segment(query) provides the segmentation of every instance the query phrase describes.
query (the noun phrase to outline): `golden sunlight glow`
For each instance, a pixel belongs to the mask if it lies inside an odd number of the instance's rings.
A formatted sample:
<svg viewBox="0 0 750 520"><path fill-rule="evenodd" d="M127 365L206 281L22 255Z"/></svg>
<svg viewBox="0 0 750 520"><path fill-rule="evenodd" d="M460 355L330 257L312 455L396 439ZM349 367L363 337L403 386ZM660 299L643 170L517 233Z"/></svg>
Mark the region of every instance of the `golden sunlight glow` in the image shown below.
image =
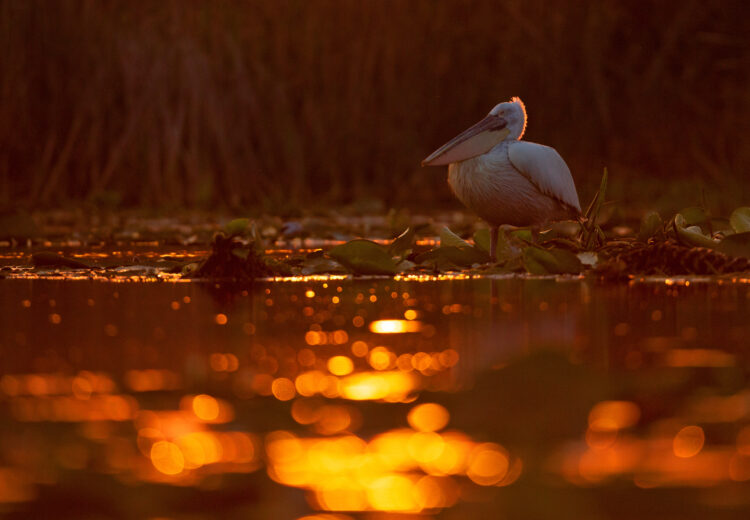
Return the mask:
<svg viewBox="0 0 750 520"><path fill-rule="evenodd" d="M417 431L426 432L432 432L440 430L448 424L450 417L448 410L444 407L435 403L425 403L416 406L409 411L407 419L411 427Z"/></svg>
<svg viewBox="0 0 750 520"><path fill-rule="evenodd" d="M328 370L333 374L338 376L342 376L350 374L353 371L354 367L352 360L349 357L341 355L330 357L327 363Z"/></svg>
<svg viewBox="0 0 750 520"><path fill-rule="evenodd" d="M369 353L369 362L372 367L377 370L386 370L395 366L396 356L384 346L379 346L372 349Z"/></svg>
<svg viewBox="0 0 750 520"><path fill-rule="evenodd" d="M212 421L218 418L220 412L218 401L214 398L206 394L201 394L194 397L192 401L192 410L199 419L207 421Z"/></svg>
<svg viewBox="0 0 750 520"><path fill-rule="evenodd" d="M475 447L470 456L469 467L467 471L467 476L477 484L487 486L499 483L505 476L509 468L509 458L506 451L498 445L493 443L485 443Z"/></svg>
<svg viewBox="0 0 750 520"><path fill-rule="evenodd" d="M593 430L602 432L611 431L615 431L630 427L636 424L640 417L640 409L636 404L628 401L602 401L594 406L591 410L588 417L589 427Z"/></svg>
<svg viewBox="0 0 750 520"><path fill-rule="evenodd" d="M695 457L702 449L705 442L705 435L703 429L698 426L693 425L682 428L675 436L673 442L673 449L674 453L677 457L686 458Z"/></svg>
<svg viewBox="0 0 750 520"><path fill-rule="evenodd" d="M387 371L383 372L362 372L350 375L341 380L341 396L347 399L356 400L385 400L391 402L397 402L405 400L408 394L417 388L417 378L411 374L398 371Z"/></svg>
<svg viewBox="0 0 750 520"><path fill-rule="evenodd" d="M369 326L371 332L379 334L391 334L404 333L419 332L422 328L422 323L418 321L413 321L394 319L390 319L386 320L379 320L371 322Z"/></svg>
<svg viewBox="0 0 750 520"><path fill-rule="evenodd" d="M410 478L402 475L387 475L376 480L368 487L367 492L368 500L374 509L382 511L405 512L417 512L421 510L415 496L414 484Z"/></svg>
<svg viewBox="0 0 750 520"><path fill-rule="evenodd" d="M271 386L271 390L275 398L281 401L287 401L293 399L296 394L295 384L289 378L275 378Z"/></svg>
<svg viewBox="0 0 750 520"><path fill-rule="evenodd" d="M157 441L151 448L150 456L152 463L157 470L167 475L175 475L181 473L185 467L185 460L182 452L176 444L165 441Z"/></svg>

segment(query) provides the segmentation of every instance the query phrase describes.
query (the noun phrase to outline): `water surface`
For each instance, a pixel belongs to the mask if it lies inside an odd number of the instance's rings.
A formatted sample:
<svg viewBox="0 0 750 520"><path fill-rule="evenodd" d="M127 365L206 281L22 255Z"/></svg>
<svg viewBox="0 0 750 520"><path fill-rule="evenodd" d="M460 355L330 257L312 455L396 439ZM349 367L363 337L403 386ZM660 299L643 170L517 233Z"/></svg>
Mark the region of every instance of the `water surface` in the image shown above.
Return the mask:
<svg viewBox="0 0 750 520"><path fill-rule="evenodd" d="M750 351L750 285L741 281L662 280L611 285L578 278L522 278L468 279L461 277L383 279L319 278L238 286L206 283L0 279L0 510L10 517L173 518L298 518L335 512L337 518L426 518L745 518L750 509Z"/></svg>

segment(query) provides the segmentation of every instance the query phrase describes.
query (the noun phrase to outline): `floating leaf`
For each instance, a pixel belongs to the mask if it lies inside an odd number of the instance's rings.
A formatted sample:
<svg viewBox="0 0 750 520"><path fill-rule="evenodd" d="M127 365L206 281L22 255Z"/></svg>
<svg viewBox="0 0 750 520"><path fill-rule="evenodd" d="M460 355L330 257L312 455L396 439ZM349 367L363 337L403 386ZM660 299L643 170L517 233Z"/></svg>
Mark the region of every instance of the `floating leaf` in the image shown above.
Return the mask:
<svg viewBox="0 0 750 520"><path fill-rule="evenodd" d="M677 213L682 216L685 220L685 226L691 226L704 224L708 222L709 220L708 216L704 208L696 206L685 208Z"/></svg>
<svg viewBox="0 0 750 520"><path fill-rule="evenodd" d="M409 227L391 242L388 248L389 253L393 256L403 256L406 254L412 249L415 236L415 230L411 227Z"/></svg>
<svg viewBox="0 0 750 520"><path fill-rule="evenodd" d="M247 218L239 218L233 220L226 224L225 229L226 234L231 235L229 236L242 234L246 230L250 223L250 220Z"/></svg>
<svg viewBox="0 0 750 520"><path fill-rule="evenodd" d="M650 238L657 234L662 228L663 224L660 215L654 211L649 211L642 219L640 229L638 236L638 240L645 242Z"/></svg>
<svg viewBox="0 0 750 520"><path fill-rule="evenodd" d="M470 244L451 231L449 228L444 226L440 232L440 247L456 247L460 248L465 247L471 247L471 244Z"/></svg>
<svg viewBox="0 0 750 520"><path fill-rule="evenodd" d="M750 207L741 207L734 210L729 219L731 226L736 233L741 233L750 232Z"/></svg>
<svg viewBox="0 0 750 520"><path fill-rule="evenodd" d="M533 242L533 235L530 229L516 229L511 232L511 235L516 238L518 238L527 242Z"/></svg>
<svg viewBox="0 0 750 520"><path fill-rule="evenodd" d="M679 240L685 244L691 246L713 248L715 248L717 244L713 239L703 234L697 226L692 226L688 227L687 221L682 213L678 213L674 219L674 227Z"/></svg>
<svg viewBox="0 0 750 520"><path fill-rule="evenodd" d="M716 248L719 251L729 256L750 258L750 231L746 232L740 232L728 236L723 239Z"/></svg>
<svg viewBox="0 0 750 520"><path fill-rule="evenodd" d="M583 268L582 264L578 257L572 252L562 249L555 249L547 250L536 247L527 247L523 253L523 260L524 266L531 274L576 274L581 272Z"/></svg>
<svg viewBox="0 0 750 520"><path fill-rule="evenodd" d="M394 274L398 271L396 265L389 253L380 245L372 241L361 239L357 239L335 247L328 252L328 255L355 273L360 274Z"/></svg>
<svg viewBox="0 0 750 520"><path fill-rule="evenodd" d="M486 263L490 261L489 254L477 248L470 247L441 246L421 254L415 258L415 262L419 264L424 263L433 264L437 267L443 269L449 269L453 267L469 267L476 264Z"/></svg>
<svg viewBox="0 0 750 520"><path fill-rule="evenodd" d="M401 272L412 270L416 265L415 263L408 260L401 260L397 265L397 269Z"/></svg>
<svg viewBox="0 0 750 520"><path fill-rule="evenodd" d="M473 234L473 239L476 247L484 251L489 253L490 249L490 241L491 243L490 230L487 228L481 228Z"/></svg>
<svg viewBox="0 0 750 520"><path fill-rule="evenodd" d="M535 247L529 247L523 250L523 267L531 274L550 274L551 271L547 269L547 265L554 265L556 262L555 258L550 253L543 249Z"/></svg>
<svg viewBox="0 0 750 520"><path fill-rule="evenodd" d="M345 268L339 263L333 259L320 256L307 257L301 270L300 274L304 275L308 275L324 273L328 273L345 272Z"/></svg>

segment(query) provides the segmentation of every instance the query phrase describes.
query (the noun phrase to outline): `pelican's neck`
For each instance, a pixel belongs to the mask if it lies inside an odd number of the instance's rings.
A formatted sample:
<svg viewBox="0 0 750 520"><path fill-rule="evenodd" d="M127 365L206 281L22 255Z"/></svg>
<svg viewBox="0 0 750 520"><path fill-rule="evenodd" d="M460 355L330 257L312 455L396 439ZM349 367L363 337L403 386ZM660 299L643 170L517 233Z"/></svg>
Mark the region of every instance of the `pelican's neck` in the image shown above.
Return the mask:
<svg viewBox="0 0 750 520"><path fill-rule="evenodd" d="M525 115L519 121L519 119L509 122L508 127L507 127L510 131L510 132L504 141L510 142L520 140L525 132L526 126L526 120Z"/></svg>

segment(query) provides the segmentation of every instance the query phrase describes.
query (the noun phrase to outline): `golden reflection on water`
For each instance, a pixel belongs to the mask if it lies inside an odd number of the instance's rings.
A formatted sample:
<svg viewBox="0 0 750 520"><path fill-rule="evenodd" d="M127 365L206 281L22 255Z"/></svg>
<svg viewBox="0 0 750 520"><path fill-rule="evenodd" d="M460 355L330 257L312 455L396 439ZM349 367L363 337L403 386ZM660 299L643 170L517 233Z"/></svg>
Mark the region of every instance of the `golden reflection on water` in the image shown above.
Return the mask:
<svg viewBox="0 0 750 520"><path fill-rule="evenodd" d="M750 482L750 386L745 377L746 354L739 346L750 330L741 315L747 310L750 290L722 300L711 288L672 280L653 286L605 289L573 281L564 290L553 280L473 280L460 276L354 281L340 277L308 277L231 292L208 286L160 284L127 287L99 284L71 297L68 289L16 287L0 333L0 347L10 363L0 376L0 399L7 422L24 433L0 432L0 503L20 504L37 500L40 486L63 483L70 472L110 476L124 486L155 484L182 489L215 489L239 475L259 475L306 497L316 520L347 520L356 512L430 514L479 502L477 490L500 493L504 488L538 482L559 487L597 489L626 483L634 489L711 488ZM576 424L545 439L536 422L556 413L544 403L561 395L564 404L581 405L569 384L554 383L557 373L583 366L629 384L585 402L582 416L562 409ZM532 378L513 376L513 369L539 351L556 353L565 363ZM681 305L686 290L699 305ZM541 391L541 399L526 405L525 397ZM629 291L641 291L640 298L628 299Z"/></svg>

